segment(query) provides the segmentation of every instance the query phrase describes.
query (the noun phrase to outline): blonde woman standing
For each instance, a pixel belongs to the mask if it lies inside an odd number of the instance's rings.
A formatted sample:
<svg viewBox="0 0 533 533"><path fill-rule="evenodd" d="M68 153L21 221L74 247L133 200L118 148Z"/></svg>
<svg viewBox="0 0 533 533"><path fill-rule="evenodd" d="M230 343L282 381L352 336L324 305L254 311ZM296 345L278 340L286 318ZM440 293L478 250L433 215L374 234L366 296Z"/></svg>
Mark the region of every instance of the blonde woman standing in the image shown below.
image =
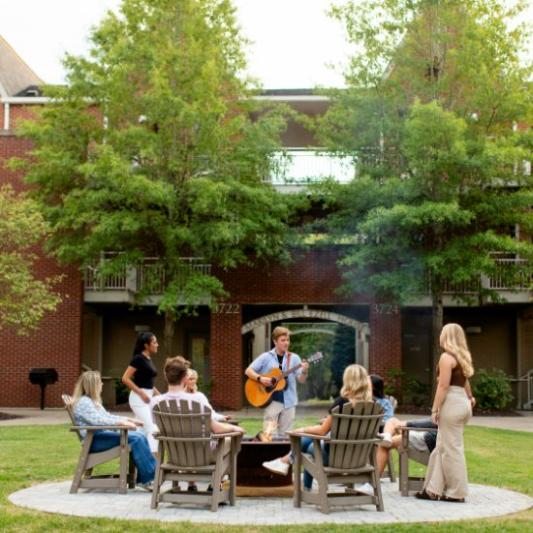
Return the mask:
<svg viewBox="0 0 533 533"><path fill-rule="evenodd" d="M432 421L438 425L438 434L436 446L430 457L423 490L416 494L416 498L454 502L464 502L468 492L468 482L463 437L464 427L472 415L472 409L475 403L470 386L469 379L474 373L471 355L468 349L465 333L460 325L451 322L443 327L440 338L440 346L444 350L439 361L436 375L438 382L432 409Z"/></svg>
<svg viewBox="0 0 533 533"><path fill-rule="evenodd" d="M73 394L72 403L74 418L77 425L82 426L98 426L115 425L134 430L143 423L135 419L112 415L102 406L101 396L102 386L101 377L99 371L86 371L78 379ZM139 431L129 431L128 436L128 442L130 446L133 460L137 468L137 483L143 488L149 490L154 477L156 464L145 436ZM91 445L90 452L95 453L105 451L114 447L120 445L120 432L111 430L95 431ZM82 438L86 437L86 430L81 430Z"/></svg>
<svg viewBox="0 0 533 533"><path fill-rule="evenodd" d="M337 406L341 412L343 407L346 403L350 403L354 406L358 401L372 401L372 388L369 376L366 370L363 366L356 364L351 364L345 370L343 376L343 385L340 392L340 397L333 403L328 411L328 415L319 424L293 430L300 432L309 434L326 436L330 431L333 418L331 413ZM287 475L290 465L293 461L293 457L292 452L285 456L269 461L263 463L263 467L275 473L282 475ZM311 455L314 453L313 447L314 443L313 439L304 437L301 441L301 447L302 453L307 453ZM304 490L310 491L312 487L313 477L304 469ZM324 465L327 466L329 462L329 444L322 447L322 453ZM368 483L355 490L373 493L373 490Z"/></svg>

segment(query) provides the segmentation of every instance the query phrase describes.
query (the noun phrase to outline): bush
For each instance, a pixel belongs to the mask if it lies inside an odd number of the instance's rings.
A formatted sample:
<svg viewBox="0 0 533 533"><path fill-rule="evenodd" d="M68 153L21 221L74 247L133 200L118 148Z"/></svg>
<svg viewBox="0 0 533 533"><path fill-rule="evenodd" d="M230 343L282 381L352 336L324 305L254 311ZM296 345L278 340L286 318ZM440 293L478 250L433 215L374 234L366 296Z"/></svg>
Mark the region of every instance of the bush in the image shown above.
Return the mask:
<svg viewBox="0 0 533 533"><path fill-rule="evenodd" d="M403 371L398 369L390 369L386 375L386 379L385 394L394 396L400 405L413 405L418 407L430 405L430 400L431 388L429 385L422 383L414 377L409 375Z"/></svg>
<svg viewBox="0 0 533 533"><path fill-rule="evenodd" d="M479 409L486 410L502 410L509 406L513 399L509 377L501 369L493 369L489 371L485 369L479 369L472 379L472 392L476 399L476 404Z"/></svg>
<svg viewBox="0 0 533 533"><path fill-rule="evenodd" d="M121 378L115 378L114 382L115 388L115 395L116 405L120 405L128 402L129 396L129 389L122 382Z"/></svg>

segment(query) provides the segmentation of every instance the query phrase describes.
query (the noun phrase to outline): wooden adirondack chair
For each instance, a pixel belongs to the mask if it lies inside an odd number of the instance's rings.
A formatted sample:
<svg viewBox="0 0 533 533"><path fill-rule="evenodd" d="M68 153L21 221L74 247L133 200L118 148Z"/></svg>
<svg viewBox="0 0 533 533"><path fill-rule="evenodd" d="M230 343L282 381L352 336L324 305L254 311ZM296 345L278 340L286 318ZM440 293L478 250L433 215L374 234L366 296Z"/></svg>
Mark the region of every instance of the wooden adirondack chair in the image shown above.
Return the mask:
<svg viewBox="0 0 533 533"><path fill-rule="evenodd" d="M235 432L220 434L211 434L211 412L208 408L202 411L202 406L198 403L184 400L164 400L154 406L154 419L160 433L154 435L159 442L159 451L151 507L157 509L159 502L204 504L209 505L211 511L216 511L220 502L229 501L231 506L235 505L237 456L240 450L241 432ZM180 481L201 481L209 483L212 490L194 492L182 491L176 483ZM173 487L163 492L160 486L167 480L173 481ZM229 488L222 484L224 475L229 475ZM216 441L216 448L212 449L212 442Z"/></svg>
<svg viewBox="0 0 533 533"><path fill-rule="evenodd" d="M294 473L294 507L301 507L301 501L317 505L323 513L329 513L331 506L374 504L379 512L384 510L379 474L376 461L377 434L383 415L382 407L373 402L359 402L353 407L348 403L344 405L341 412L336 408L332 411L333 420L329 438L320 436L293 432L288 432L291 439L291 446L295 456ZM318 485L318 493L302 491L300 476L301 465L316 479ZM309 437L315 440L314 455L302 454L300 443L301 437ZM369 482L374 487L374 496L364 495L353 489L354 483L364 483ZM319 443L322 439L329 447L329 466L324 466ZM327 492L330 484L346 485L344 492Z"/></svg>
<svg viewBox="0 0 533 533"><path fill-rule="evenodd" d="M135 466L131 457L126 428L115 426L77 426L74 418L72 406L72 397L63 393L62 398L73 425L69 430L76 432L81 444L81 450L73 481L69 493L76 493L80 488L103 489L110 489L117 488L120 494L127 494L127 488L135 488ZM90 449L94 436L94 432L100 430L116 430L121 432L120 445L102 452L91 453ZM92 475L92 471L95 466L108 462L119 457L119 473L114 475L102 475L96 476ZM82 438L81 430L87 431L85 439Z"/></svg>
<svg viewBox="0 0 533 533"><path fill-rule="evenodd" d="M399 488L402 496L409 496L409 492L422 490L425 477L421 476L409 476L409 459L427 466L429 461L430 453L420 451L409 445L409 432L414 431L418 432L435 431L435 428L427 428L401 427L402 443L398 450L399 454Z"/></svg>

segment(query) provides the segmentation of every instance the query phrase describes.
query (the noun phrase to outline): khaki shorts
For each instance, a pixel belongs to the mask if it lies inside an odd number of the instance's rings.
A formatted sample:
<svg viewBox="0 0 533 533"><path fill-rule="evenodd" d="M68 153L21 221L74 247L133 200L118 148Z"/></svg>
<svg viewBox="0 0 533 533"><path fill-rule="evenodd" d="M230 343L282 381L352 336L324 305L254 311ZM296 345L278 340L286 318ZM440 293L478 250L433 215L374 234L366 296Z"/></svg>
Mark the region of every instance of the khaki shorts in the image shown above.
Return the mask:
<svg viewBox="0 0 533 533"><path fill-rule="evenodd" d="M428 452L429 450L426 443L424 438L425 432L421 431L409 431L409 445L415 449L421 452Z"/></svg>

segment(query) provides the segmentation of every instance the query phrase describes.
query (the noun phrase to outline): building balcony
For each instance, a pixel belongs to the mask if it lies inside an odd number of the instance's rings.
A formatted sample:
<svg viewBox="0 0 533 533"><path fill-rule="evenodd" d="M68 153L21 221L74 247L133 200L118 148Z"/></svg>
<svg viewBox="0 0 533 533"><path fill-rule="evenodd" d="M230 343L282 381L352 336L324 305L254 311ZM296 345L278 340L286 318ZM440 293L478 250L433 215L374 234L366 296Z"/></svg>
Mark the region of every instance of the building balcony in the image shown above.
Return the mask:
<svg viewBox="0 0 533 533"><path fill-rule="evenodd" d="M495 253L496 259L496 272L491 276L481 276L475 281L456 284L446 284L444 291L444 305L451 307L463 306L465 304L456 297L462 295L475 297L481 289L497 291L500 297L508 303L533 303L533 276L515 271L518 266L527 264L527 260L513 257L506 257L505 254ZM414 299L409 306L431 306L431 300L429 294Z"/></svg>
<svg viewBox="0 0 533 533"><path fill-rule="evenodd" d="M286 193L299 192L312 184L316 184L325 179L331 178L339 183L348 183L356 176L356 169L353 158L336 156L317 150L294 148L289 148L284 152L277 152L272 157L274 164L274 170L270 177L264 181L272 184L278 191Z"/></svg>
<svg viewBox="0 0 533 533"><path fill-rule="evenodd" d="M132 266L125 266L118 272L111 274L102 274L105 262L111 260L112 253L105 253L100 260L86 269L84 277L84 302L89 303L137 303L143 305L157 305L166 284L164 268L157 257L145 257L139 264ZM460 306L465 305L457 299L457 295L477 295L481 287L497 291L504 300L511 303L533 303L533 276L516 273L516 266L527 263L525 259L502 257L497 258L497 272L491 277L480 276L477 282L446 286L444 294L444 302L446 306ZM207 275L211 275L211 264L205 262L202 258L192 257L183 257L183 284L189 272L194 271ZM414 299L409 306L430 306L431 302L429 293ZM208 304L207 300L198 304Z"/></svg>
<svg viewBox="0 0 533 533"><path fill-rule="evenodd" d="M84 276L84 302L89 303L139 303L145 305L157 305L161 299L161 295L166 285L164 268L157 257L146 257L138 265L126 266L122 267L118 272L111 274L103 274L105 262L110 260L114 253L107 253L102 255L99 261L85 269ZM189 272L193 271L208 275L211 273L211 264L205 263L201 258L193 257L182 257L183 284Z"/></svg>

